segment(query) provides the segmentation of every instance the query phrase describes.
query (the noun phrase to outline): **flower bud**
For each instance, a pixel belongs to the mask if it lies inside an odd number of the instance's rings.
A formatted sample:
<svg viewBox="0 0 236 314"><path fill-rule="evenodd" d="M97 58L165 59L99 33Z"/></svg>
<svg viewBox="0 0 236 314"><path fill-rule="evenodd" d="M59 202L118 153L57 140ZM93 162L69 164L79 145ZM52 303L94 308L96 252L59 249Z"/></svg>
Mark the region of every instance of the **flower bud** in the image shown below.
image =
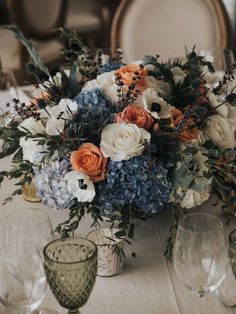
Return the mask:
<svg viewBox="0 0 236 314"><path fill-rule="evenodd" d="M36 71L35 65L31 62L28 62L26 65L27 72L30 74L34 74Z"/></svg>

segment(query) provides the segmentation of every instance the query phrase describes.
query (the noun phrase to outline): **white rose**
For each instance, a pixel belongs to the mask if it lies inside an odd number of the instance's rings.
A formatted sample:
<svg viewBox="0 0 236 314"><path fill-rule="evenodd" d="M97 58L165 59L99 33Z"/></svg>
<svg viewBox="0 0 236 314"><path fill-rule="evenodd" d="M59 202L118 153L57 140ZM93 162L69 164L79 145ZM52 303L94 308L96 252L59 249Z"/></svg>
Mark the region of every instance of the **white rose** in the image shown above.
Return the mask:
<svg viewBox="0 0 236 314"><path fill-rule="evenodd" d="M183 84L184 80L186 76L185 72L179 67L176 66L176 67L171 68L170 71L172 72L173 76L174 83L177 85L179 84Z"/></svg>
<svg viewBox="0 0 236 314"><path fill-rule="evenodd" d="M229 104L228 105L228 119L234 130L235 132L236 130L236 107Z"/></svg>
<svg viewBox="0 0 236 314"><path fill-rule="evenodd" d="M93 183L89 177L85 174L79 171L73 170L65 175L64 179L67 181L67 188L69 192L70 193L75 197L77 198L79 202L92 202L92 201L95 196L95 188Z"/></svg>
<svg viewBox="0 0 236 314"><path fill-rule="evenodd" d="M216 108L216 112L222 116L222 117L226 118L228 114L228 108L226 103L224 103L225 99L221 96L220 95L216 95L210 91L209 91L207 95L208 98L211 106L212 108ZM223 103L225 104L222 104Z"/></svg>
<svg viewBox="0 0 236 314"><path fill-rule="evenodd" d="M165 101L162 97L158 96L157 92L152 88L148 88L143 92L141 96L139 96L134 103L143 108L151 114L155 119L161 118L165 119L170 117L170 111L172 107ZM153 111L153 104L159 105L160 106L160 110L159 112L155 111Z"/></svg>
<svg viewBox="0 0 236 314"><path fill-rule="evenodd" d="M38 141L31 138L25 139L27 138L23 137L21 138L20 139L20 146L22 147L23 151L23 158L24 160L28 160L31 163L35 164L39 163L42 159L43 156L45 156L45 151L47 150L47 146L45 145L38 145Z"/></svg>
<svg viewBox="0 0 236 314"><path fill-rule="evenodd" d="M19 124L18 129L24 131L25 131L26 128L30 133L34 135L39 133L43 133L45 132L45 128L40 121L35 120L33 117L30 117L26 119L21 123Z"/></svg>
<svg viewBox="0 0 236 314"><path fill-rule="evenodd" d="M106 126L103 130L101 136L101 142L100 146L104 157L110 157L112 160L117 161L127 160L135 156L141 155L143 151L145 142L149 142L151 137L150 133L143 129L137 127L137 125L129 123L126 124L122 123L114 123Z"/></svg>
<svg viewBox="0 0 236 314"><path fill-rule="evenodd" d="M61 133L64 129L65 121L65 119L69 119L71 117L71 113L70 112L74 113L77 111L78 105L77 103L69 99L61 99L61 100L58 105L57 105L47 108L47 111L49 115L48 118L46 125L46 130L47 134L52 135L57 135Z"/></svg>
<svg viewBox="0 0 236 314"><path fill-rule="evenodd" d="M233 128L227 119L225 119L219 115L214 115L209 117L207 122L207 126L204 131L207 136L218 146L221 148L231 148L235 147L235 139L234 130Z"/></svg>
<svg viewBox="0 0 236 314"><path fill-rule="evenodd" d="M89 91L93 89L98 88L102 90L102 92L114 102L117 102L119 99L117 91L117 86L115 82L115 71L110 71L112 72L106 72L99 75L98 75L96 79L86 82L82 90L83 91Z"/></svg>
<svg viewBox="0 0 236 314"><path fill-rule="evenodd" d="M208 137L204 133L203 131L199 129L197 135L198 136L194 139L185 143L183 143L187 146L191 145L197 148L200 148L198 147L203 146L208 139Z"/></svg>

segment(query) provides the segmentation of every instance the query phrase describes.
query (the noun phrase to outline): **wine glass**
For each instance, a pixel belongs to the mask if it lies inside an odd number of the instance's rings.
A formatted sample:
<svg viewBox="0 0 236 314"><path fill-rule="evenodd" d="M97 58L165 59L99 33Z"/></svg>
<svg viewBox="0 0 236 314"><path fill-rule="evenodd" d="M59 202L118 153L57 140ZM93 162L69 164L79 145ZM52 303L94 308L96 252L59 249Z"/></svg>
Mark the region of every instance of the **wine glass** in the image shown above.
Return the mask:
<svg viewBox="0 0 236 314"><path fill-rule="evenodd" d="M15 239L16 245L8 251L8 254L4 256L3 261L5 264L5 269L7 276L5 285L7 286L7 293L5 290L5 303L6 309L12 313L23 314L29 314L36 310L42 302L45 296L47 284L41 256L34 243L19 241Z"/></svg>
<svg viewBox="0 0 236 314"><path fill-rule="evenodd" d="M0 68L0 101L1 105L0 110L0 125L1 125L5 126L10 118L13 112L12 113L13 108L10 108L12 107L7 105L15 98L19 98L19 95L17 87L16 81L12 72L8 70L1 70Z"/></svg>
<svg viewBox="0 0 236 314"><path fill-rule="evenodd" d="M213 215L205 213L192 213L182 217L179 221L174 247L173 256L174 267L178 278L185 286L199 296L202 297L206 294L215 290L220 285L224 278L228 259L228 250L224 233L223 225L219 218Z"/></svg>
<svg viewBox="0 0 236 314"><path fill-rule="evenodd" d="M8 215L7 219L4 243L4 259L8 269L12 276L22 284L21 290L24 291L25 284L24 277L27 280L26 272L22 271L24 278L20 278L19 279L20 273L16 271L25 265L30 261L38 267L38 269L44 269L38 265L40 265L40 259L37 260L37 256L42 259L43 253L42 254L43 248L53 237L53 229L47 213L39 209L31 208L26 208L22 209L18 209L13 211ZM9 285L5 285L5 295L11 294L11 300L15 307L23 308L22 305L13 294ZM44 295L40 294L39 303L37 303L37 307L41 303L45 294L44 290ZM47 313L52 312L46 309L40 309L40 313ZM32 298L26 299L31 303ZM12 309L12 303L8 306ZM32 248L32 251L31 251L27 248Z"/></svg>
<svg viewBox="0 0 236 314"><path fill-rule="evenodd" d="M39 209L33 208L23 208L14 210L8 215L7 220L5 236L5 246L6 250L10 250L14 246L16 238L19 241L26 242L30 240L39 250L41 254L45 245L54 238L54 234L51 222L47 213Z"/></svg>
<svg viewBox="0 0 236 314"><path fill-rule="evenodd" d="M236 280L232 271L232 267L231 267L230 263L229 263L226 270L226 274L225 277L220 285L216 290L216 294L221 303L230 311L234 313L236 313Z"/></svg>
<svg viewBox="0 0 236 314"><path fill-rule="evenodd" d="M229 310L234 313L236 313L236 229L235 229L230 233L229 238L229 264L228 264L225 277L223 281L216 291L216 294L223 305Z"/></svg>
<svg viewBox="0 0 236 314"><path fill-rule="evenodd" d="M78 237L59 239L50 242L44 249L44 265L48 283L54 295L61 306L69 310L68 314L79 314L79 308L83 306L87 301L93 288L95 282L97 271L97 248L94 243L86 239Z"/></svg>

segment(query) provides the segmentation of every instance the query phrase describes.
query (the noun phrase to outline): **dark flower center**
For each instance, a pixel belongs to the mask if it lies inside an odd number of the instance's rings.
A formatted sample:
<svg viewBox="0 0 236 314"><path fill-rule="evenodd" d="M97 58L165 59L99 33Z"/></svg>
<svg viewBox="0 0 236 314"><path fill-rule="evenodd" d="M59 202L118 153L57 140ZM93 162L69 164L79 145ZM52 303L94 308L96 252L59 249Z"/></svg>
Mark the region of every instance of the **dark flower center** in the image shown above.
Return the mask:
<svg viewBox="0 0 236 314"><path fill-rule="evenodd" d="M84 179L80 179L78 180L79 188L81 188L79 189L86 190L88 186L86 185L88 184L84 184Z"/></svg>
<svg viewBox="0 0 236 314"><path fill-rule="evenodd" d="M161 111L161 105L158 103L152 103L152 111L154 111L158 113Z"/></svg>

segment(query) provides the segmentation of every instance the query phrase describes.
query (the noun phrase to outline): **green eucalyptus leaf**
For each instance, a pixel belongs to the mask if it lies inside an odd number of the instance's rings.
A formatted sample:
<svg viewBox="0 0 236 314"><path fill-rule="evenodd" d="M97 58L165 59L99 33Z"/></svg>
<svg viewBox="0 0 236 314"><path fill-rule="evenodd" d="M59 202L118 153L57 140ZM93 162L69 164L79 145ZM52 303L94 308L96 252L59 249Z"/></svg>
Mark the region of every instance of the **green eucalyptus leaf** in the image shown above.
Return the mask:
<svg viewBox="0 0 236 314"><path fill-rule="evenodd" d="M3 28L6 29L14 33L15 37L25 46L35 66L38 66L41 71L42 71L49 77L51 76L49 71L47 67L43 64L34 47L32 43L27 39L25 37L21 31L18 28L10 26L7 26Z"/></svg>
<svg viewBox="0 0 236 314"><path fill-rule="evenodd" d="M19 148L19 143L18 141L10 140L12 141L8 141L4 143L2 152L0 152L0 158L3 158L12 154L16 152L15 151Z"/></svg>

